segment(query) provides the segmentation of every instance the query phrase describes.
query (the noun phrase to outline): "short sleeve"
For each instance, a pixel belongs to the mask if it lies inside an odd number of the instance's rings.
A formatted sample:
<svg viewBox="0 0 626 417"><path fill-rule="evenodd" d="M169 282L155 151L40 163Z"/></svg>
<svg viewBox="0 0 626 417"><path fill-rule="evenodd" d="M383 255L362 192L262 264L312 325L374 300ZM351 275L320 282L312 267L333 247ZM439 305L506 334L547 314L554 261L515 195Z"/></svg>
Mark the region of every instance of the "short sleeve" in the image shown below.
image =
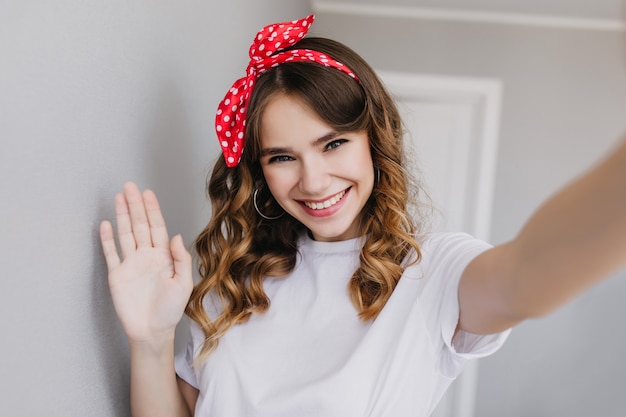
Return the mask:
<svg viewBox="0 0 626 417"><path fill-rule="evenodd" d="M198 389L201 383L198 368L194 366L195 360L205 341L205 335L202 329L198 323L190 319L189 324L188 342L185 348L176 354L175 359L175 371L179 377L194 387ZM215 320L219 315L221 311L220 302L213 293L209 293L203 300L203 306L207 314L211 320Z"/></svg>
<svg viewBox="0 0 626 417"><path fill-rule="evenodd" d="M424 242L423 246L425 266L425 274L427 278L421 302L432 303L428 310L432 311L431 332L439 335L442 345L440 360L440 372L447 377L454 378L462 371L468 361L484 357L493 354L503 345L511 330L491 335L478 335L462 331L455 333L459 318L459 305L458 292L460 279L467 265L478 255L491 248L489 244L464 233L436 233Z"/></svg>

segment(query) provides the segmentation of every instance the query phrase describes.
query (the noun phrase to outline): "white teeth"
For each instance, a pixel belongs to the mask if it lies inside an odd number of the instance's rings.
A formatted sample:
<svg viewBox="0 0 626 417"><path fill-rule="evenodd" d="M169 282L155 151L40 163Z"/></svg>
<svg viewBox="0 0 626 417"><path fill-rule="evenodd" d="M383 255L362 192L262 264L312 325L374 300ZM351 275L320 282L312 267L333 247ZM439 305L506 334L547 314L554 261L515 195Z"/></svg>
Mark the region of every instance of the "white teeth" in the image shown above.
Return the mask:
<svg viewBox="0 0 626 417"><path fill-rule="evenodd" d="M315 210L319 210L321 209L330 207L340 201L345 194L345 190L339 193L331 198L323 202L313 203L315 202L304 202L304 203L307 207Z"/></svg>

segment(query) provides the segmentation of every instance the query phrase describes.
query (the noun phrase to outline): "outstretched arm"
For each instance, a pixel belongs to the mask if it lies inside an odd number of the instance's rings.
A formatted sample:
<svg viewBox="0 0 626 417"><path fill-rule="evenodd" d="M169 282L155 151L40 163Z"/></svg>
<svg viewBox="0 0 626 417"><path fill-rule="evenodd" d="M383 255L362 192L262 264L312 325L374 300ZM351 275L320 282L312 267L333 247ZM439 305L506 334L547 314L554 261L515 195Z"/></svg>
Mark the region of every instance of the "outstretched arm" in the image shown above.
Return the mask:
<svg viewBox="0 0 626 417"><path fill-rule="evenodd" d="M109 273L109 284L115 308L128 338L131 355L131 409L133 416L188 416L192 413L179 388L174 368L174 335L176 326L183 314L193 286L191 270L191 257L185 248L181 237L177 235L170 241L156 197L151 191L140 192L134 183L126 183L123 192L115 196L115 204L118 238L122 255L121 260L116 247L112 224L107 221L102 222L100 229L101 241Z"/></svg>
<svg viewBox="0 0 626 417"><path fill-rule="evenodd" d="M460 313L459 328L473 333L486 334L498 332L510 327L527 318L545 315L626 264L626 138L623 138L615 150L604 160L549 199L539 208L513 240L481 254L468 265L461 280L459 291Z"/></svg>

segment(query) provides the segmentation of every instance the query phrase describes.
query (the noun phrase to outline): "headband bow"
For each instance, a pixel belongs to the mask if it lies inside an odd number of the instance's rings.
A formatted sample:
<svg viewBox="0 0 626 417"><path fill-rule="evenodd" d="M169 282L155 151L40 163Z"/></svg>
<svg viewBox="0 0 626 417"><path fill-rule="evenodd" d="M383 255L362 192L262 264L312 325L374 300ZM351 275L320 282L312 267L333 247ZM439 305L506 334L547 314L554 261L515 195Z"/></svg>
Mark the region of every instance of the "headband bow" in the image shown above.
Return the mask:
<svg viewBox="0 0 626 417"><path fill-rule="evenodd" d="M298 49L283 51L283 49L299 42L308 31L314 20L314 14L301 19L289 22L276 23L265 27L258 32L249 50L250 62L246 70L247 76L237 79L218 106L215 122L217 136L226 162L227 167L234 167L239 163L243 151L245 124L248 101L257 77L269 69L285 62L315 62L325 66L335 68L358 80L354 73L341 63L327 55L320 52L308 49Z"/></svg>

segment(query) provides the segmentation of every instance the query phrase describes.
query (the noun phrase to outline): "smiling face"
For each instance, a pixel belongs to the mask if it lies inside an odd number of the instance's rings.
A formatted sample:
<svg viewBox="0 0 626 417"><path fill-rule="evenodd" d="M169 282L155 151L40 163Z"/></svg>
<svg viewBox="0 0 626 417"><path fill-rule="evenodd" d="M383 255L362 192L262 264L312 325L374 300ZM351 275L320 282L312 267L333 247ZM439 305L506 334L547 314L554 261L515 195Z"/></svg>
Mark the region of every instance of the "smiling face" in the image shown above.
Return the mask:
<svg viewBox="0 0 626 417"><path fill-rule="evenodd" d="M298 98L278 93L267 105L263 113L261 124L261 153L260 162L268 187L275 199L283 209L310 230L315 240L326 241L346 240L360 235L359 222L362 211L373 190L374 172L368 137L365 132L338 132L322 120Z"/></svg>

